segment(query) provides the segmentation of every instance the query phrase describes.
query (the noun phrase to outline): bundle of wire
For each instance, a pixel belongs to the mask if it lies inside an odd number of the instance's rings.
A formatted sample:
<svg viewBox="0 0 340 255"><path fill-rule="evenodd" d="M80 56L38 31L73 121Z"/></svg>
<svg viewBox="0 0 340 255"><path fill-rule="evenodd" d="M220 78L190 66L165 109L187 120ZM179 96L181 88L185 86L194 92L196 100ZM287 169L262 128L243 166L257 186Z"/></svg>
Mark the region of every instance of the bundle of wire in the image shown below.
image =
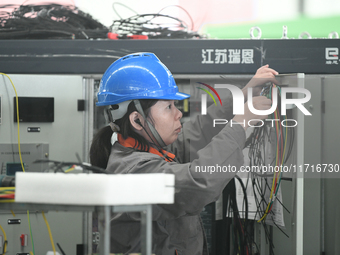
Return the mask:
<svg viewBox="0 0 340 255"><path fill-rule="evenodd" d="M254 194L256 194L255 190L261 194L261 201L257 200L258 212L261 213L258 223L264 220L272 210L274 201L277 199L277 195L282 178L282 168L287 161L292 151L294 138L294 128L288 128L282 125L281 126L282 121L287 119L286 116L280 114L280 107L277 107L271 118L275 120L275 127L272 128L265 125L258 130L255 128L255 133L253 137L254 141L251 145L249 150L249 154L251 165L256 165L260 167L264 165L264 156L262 159L261 151L265 151L264 147L265 145L265 135L267 135L269 142L276 144L275 158L271 164L275 170L272 176L272 183L270 189L269 201L266 201L265 196L266 190L269 186L267 181L268 177L265 180L265 190L261 189L258 185L259 181L253 179ZM278 105L280 105L281 88L274 85L267 88L263 91L263 95L264 95L271 99L274 92L273 88L277 88L278 94ZM270 133L274 128L276 141L270 141Z"/></svg>
<svg viewBox="0 0 340 255"><path fill-rule="evenodd" d="M113 8L116 13L120 17L114 6L118 4L123 6L136 13L136 15L124 19L114 20L110 28L111 32L118 34L118 37L121 39L127 38L128 35L146 35L150 39L190 39L195 38L197 39L203 37L195 31L192 31L194 25L191 17L188 12L179 6L175 6L185 11L189 17L191 21L191 28L183 21L178 18L168 15L159 13L167 7L166 7L157 13L145 14L139 14L134 11L130 8L120 3L114 3Z"/></svg>
<svg viewBox="0 0 340 255"><path fill-rule="evenodd" d="M107 38L108 28L92 18L89 14L84 13L74 6L69 6L54 4L50 4L48 5L21 5L13 10L12 12L0 11L0 39L74 39ZM13 5L1 5L0 8L4 10Z"/></svg>
<svg viewBox="0 0 340 255"><path fill-rule="evenodd" d="M0 187L0 203L3 203L14 202L15 194L15 187Z"/></svg>
<svg viewBox="0 0 340 255"><path fill-rule="evenodd" d="M227 209L227 214L232 217L230 225L231 225L231 236L232 248L230 254L241 255L245 255L258 254L259 250L256 244L254 236L254 221L248 220L248 203L246 189L244 184L240 178L237 175L234 179L229 182L224 193L227 197L226 199ZM242 188L244 196L243 206L242 211L238 208L236 197L236 189L235 182L239 182Z"/></svg>
<svg viewBox="0 0 340 255"><path fill-rule="evenodd" d="M286 120L286 116L281 116L279 106L270 117L276 120L273 128L267 121L261 126L255 127L248 139L246 145L249 149L250 168L256 165L256 169L261 169L266 163L266 149L270 149L275 145L275 157L269 164L274 168L279 169L273 173L267 174L263 171L259 173L253 172L249 174L248 182L244 183L239 177L236 177L240 184L244 195L242 208L238 208L236 204L236 197L234 203L231 195L230 206L233 213L232 234L233 240L234 254L257 254L259 250L254 239L254 225L255 219L263 225L265 234L271 253L274 254L274 247L272 238L268 227L265 220L269 214L274 224L282 231L273 218L274 214L272 210L274 201L281 202L277 197L282 178L282 174L281 169L287 161L292 151L294 139L294 129L285 127L281 125L281 121ZM257 209L256 208L254 219L249 219L248 215L249 211L248 208L247 191L248 185L252 185L252 187ZM274 91L278 91L278 105L280 105L280 98L281 92L279 87L273 85L265 88L261 93L272 100ZM254 250L250 249L255 246Z"/></svg>

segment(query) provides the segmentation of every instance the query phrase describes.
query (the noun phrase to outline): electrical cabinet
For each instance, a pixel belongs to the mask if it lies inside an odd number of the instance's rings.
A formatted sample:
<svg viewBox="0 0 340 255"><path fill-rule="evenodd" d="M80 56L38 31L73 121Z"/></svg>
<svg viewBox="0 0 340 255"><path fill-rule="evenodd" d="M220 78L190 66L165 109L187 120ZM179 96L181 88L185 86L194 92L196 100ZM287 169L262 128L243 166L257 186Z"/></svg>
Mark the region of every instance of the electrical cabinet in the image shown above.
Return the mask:
<svg viewBox="0 0 340 255"><path fill-rule="evenodd" d="M101 76L112 62L121 56L134 52L154 52L173 73L180 91L191 94L191 81L211 81L224 77L229 83L243 87L261 65L268 64L282 74L295 73L304 73L304 87L310 91L311 99L304 106L311 112L312 116L305 116L297 127L296 146L292 158L294 164L314 166L315 171L318 164L328 164L337 169L339 136L337 131L339 106L338 102L340 74L339 55L340 39L303 39L299 40L150 40L146 41L132 40L72 40L0 40L0 70L10 75L20 97L31 97L54 98L54 122L19 122L22 148L25 152L32 151L46 158L63 161L76 161L78 154L82 160L88 161L88 152L94 132L105 124L104 114L95 105L95 98ZM306 171L303 178L281 181L282 199L288 210L283 210L285 225L283 232L274 227L268 228L275 247L271 252L266 241L265 231L258 225L253 231L262 254L321 254L338 254L340 250L339 238L340 210L339 204L340 180L339 175L322 173L311 175ZM51 228L55 230L58 241L67 253L75 254L75 244L83 243L87 255L98 242L93 214L49 212L47 217L51 219ZM212 255L230 254L231 234L230 223L221 199L218 205L208 205L202 215L207 231ZM0 148L17 147L18 142L16 127L14 120L14 101L15 93L6 77L0 76ZM22 234L27 234L27 222L19 226L5 225L11 239L16 240ZM184 103L179 106L183 112L183 122L190 119L190 112L201 107L200 102L190 104ZM14 156L17 150L12 148L13 155L6 153L6 159L0 155L2 173L7 170L7 163L16 163L8 166L13 169L19 161L15 158L9 162L8 157ZM43 232L44 227L37 211L31 227ZM38 234L36 241L43 251L50 250L48 241ZM29 170L43 171L45 166L35 167L29 159L25 158ZM27 248L22 249L18 241L8 248L24 251L31 249L29 242ZM0 215L2 223L13 216L8 212ZM24 223L24 214L18 214Z"/></svg>
<svg viewBox="0 0 340 255"><path fill-rule="evenodd" d="M19 144L21 152L24 170L28 172L43 172L49 170L49 163L35 163L36 160L47 159L61 161L78 162L76 152L82 157L86 154L84 147L84 111L78 109L78 100L84 100L83 76L68 75L70 76L52 75L7 74L13 82L14 88L8 77L0 76L0 89L2 114L0 128L0 160L1 174L12 176L18 171L23 171L19 156ZM54 241L59 244L67 254L76 254L77 244L83 244L83 213L58 211L47 211L46 216L50 225ZM1 210L0 217L0 223L8 236L7 251L11 254L28 254L33 250L29 230L27 211L23 209L18 211ZM35 245L35 254L45 254L52 249L47 230L40 210L30 212L30 219ZM19 111L24 118L20 118L19 123L15 121L16 111L16 95L20 99L29 99L28 104L19 103ZM23 244L20 240L21 235L29 240ZM52 115L45 121L46 112ZM46 98L53 105L46 105ZM18 123L20 140L18 138Z"/></svg>

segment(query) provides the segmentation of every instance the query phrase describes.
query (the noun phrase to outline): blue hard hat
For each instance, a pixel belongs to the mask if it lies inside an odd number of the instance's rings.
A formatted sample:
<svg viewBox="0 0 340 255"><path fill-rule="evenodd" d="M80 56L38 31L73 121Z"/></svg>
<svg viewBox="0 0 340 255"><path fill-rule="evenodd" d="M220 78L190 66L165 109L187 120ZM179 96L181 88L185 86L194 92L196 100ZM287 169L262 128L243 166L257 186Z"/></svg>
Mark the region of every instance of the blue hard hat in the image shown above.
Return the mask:
<svg viewBox="0 0 340 255"><path fill-rule="evenodd" d="M178 92L178 88L171 73L165 65L157 58L155 54L151 53L142 52L127 55L117 60L107 69L102 78L100 84L99 91L97 95L98 101L96 106L114 105L125 101L137 99L152 99L175 100L182 100L191 96L187 94Z"/></svg>

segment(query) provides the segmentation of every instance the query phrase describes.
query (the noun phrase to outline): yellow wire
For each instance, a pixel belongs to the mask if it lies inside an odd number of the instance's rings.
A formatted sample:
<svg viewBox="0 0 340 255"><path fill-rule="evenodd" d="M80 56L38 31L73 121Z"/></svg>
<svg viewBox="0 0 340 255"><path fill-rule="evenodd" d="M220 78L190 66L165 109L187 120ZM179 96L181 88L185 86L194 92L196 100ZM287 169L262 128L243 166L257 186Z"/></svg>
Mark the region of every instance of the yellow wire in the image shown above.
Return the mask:
<svg viewBox="0 0 340 255"><path fill-rule="evenodd" d="M273 181L271 191L269 202L268 201L267 207L264 214L260 220L257 221L260 222L265 218L266 218L267 215L270 207L270 203L272 199L273 192L275 184L275 180L276 172L274 172Z"/></svg>
<svg viewBox="0 0 340 255"><path fill-rule="evenodd" d="M53 239L50 227L48 222L45 216L44 211L42 211L42 215L43 217L48 230L49 235L52 247L54 254L55 255L56 255L56 252Z"/></svg>
<svg viewBox="0 0 340 255"><path fill-rule="evenodd" d="M3 254L5 254L7 249L7 243L6 245L7 237L6 232L5 231L1 225L0 224L0 229L1 229L4 235L4 242L5 240L4 244L5 242L3 249Z"/></svg>
<svg viewBox="0 0 340 255"><path fill-rule="evenodd" d="M72 171L76 168L74 167L70 167L69 169L65 170L65 173L67 173Z"/></svg>
<svg viewBox="0 0 340 255"><path fill-rule="evenodd" d="M15 190L15 187L0 187L0 191L14 190Z"/></svg>
<svg viewBox="0 0 340 255"><path fill-rule="evenodd" d="M15 190L11 190L13 191L1 191L0 193L3 194L15 194Z"/></svg>
<svg viewBox="0 0 340 255"><path fill-rule="evenodd" d="M267 216L268 212L270 206L269 206L272 199L274 184L275 183L276 171L274 174L272 186L271 190L270 201L267 206L267 207L263 216L258 222L260 222ZM285 134L285 140L284 147L283 156L282 160L284 160L285 152L286 152L287 138L287 129L286 127ZM278 160L279 148L277 145L276 156L276 161L275 165L277 166L278 164ZM274 113L275 116L274 116L276 119L277 114L276 110ZM276 127L278 130L278 123L276 123ZM281 172L281 167L280 170L278 174L282 173ZM283 165L283 162L281 162L281 165ZM274 88L274 85L273 86Z"/></svg>
<svg viewBox="0 0 340 255"><path fill-rule="evenodd" d="M270 196L266 209L264 214L260 220L257 221L260 222L265 218L266 218L267 215L270 207L270 203L271 203L274 190L275 184L276 172L274 171L273 181L272 184ZM278 151L277 154L275 166L277 165Z"/></svg>
<svg viewBox="0 0 340 255"><path fill-rule="evenodd" d="M6 200L0 200L0 203L11 203L16 201L13 199L8 199Z"/></svg>
<svg viewBox="0 0 340 255"><path fill-rule="evenodd" d="M32 250L34 251L30 251L30 253L31 255L35 255L35 250L33 237L31 225L30 216L29 210L27 210L27 215L29 228L31 241L32 246Z"/></svg>
<svg viewBox="0 0 340 255"><path fill-rule="evenodd" d="M19 116L19 112L18 95L15 87L13 82L9 76L7 74L3 73L0 72L0 74L1 74L7 77L10 81L15 93L16 97L16 106L17 112L16 110L17 119L17 123L18 141L18 150L21 166L24 173L25 171L25 170L22 158L20 142L20 126L19 121L20 123ZM8 203L16 201L14 199L10 199L8 200L4 200L0 201L0 203ZM9 188L5 188L0 188L0 192L2 190L15 190L15 187ZM43 215L47 224L49 230L49 226L44 215ZM15 215L13 211L11 210L12 215L15 217ZM27 210L27 214L29 220L29 213ZM29 253L32 255L34 255L33 251ZM4 247L4 253L6 252ZM54 248L53 242L52 245ZM1 226L0 226L2 230L3 230ZM4 232L4 236L6 235ZM5 239L7 239L6 236Z"/></svg>
<svg viewBox="0 0 340 255"><path fill-rule="evenodd" d="M274 171L273 181L272 184L271 191L268 203L264 214L258 222L261 222L267 215L271 204L274 191L275 185L276 172ZM276 152L276 159L275 166L279 165L278 164L278 159L279 149L277 145ZM277 111L275 111L274 113L274 117L276 120L277 115ZM278 124L276 123L275 123L277 131L278 129Z"/></svg>
<svg viewBox="0 0 340 255"><path fill-rule="evenodd" d="M15 92L16 98L17 115L17 120L18 136L18 149L20 160L21 166L24 173L25 171L22 159L20 143L20 134L19 121L20 123L19 118L19 110L18 97L16 89L11 79L7 74L3 73L0 72L0 74L1 74L7 77L10 81L12 85Z"/></svg>

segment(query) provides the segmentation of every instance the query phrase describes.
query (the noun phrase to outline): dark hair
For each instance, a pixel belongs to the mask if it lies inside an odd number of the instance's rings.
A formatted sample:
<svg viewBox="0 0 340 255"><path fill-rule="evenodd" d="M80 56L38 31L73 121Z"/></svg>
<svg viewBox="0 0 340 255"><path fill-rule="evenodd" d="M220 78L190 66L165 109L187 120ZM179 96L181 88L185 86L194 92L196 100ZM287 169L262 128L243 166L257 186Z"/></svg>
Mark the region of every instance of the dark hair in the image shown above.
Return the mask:
<svg viewBox="0 0 340 255"><path fill-rule="evenodd" d="M90 163L95 166L105 169L107 165L111 150L111 137L113 132L110 126L106 126L101 129L94 135L90 149ZM130 122L129 115L133 112L137 110L133 101L128 105L127 113L121 118L114 122L121 128L119 132L125 140L128 137L132 137L137 141L133 148L143 151L149 151L150 146L148 141L142 136L135 132ZM146 117L149 117L150 108L157 103L158 99L143 99L139 100Z"/></svg>

